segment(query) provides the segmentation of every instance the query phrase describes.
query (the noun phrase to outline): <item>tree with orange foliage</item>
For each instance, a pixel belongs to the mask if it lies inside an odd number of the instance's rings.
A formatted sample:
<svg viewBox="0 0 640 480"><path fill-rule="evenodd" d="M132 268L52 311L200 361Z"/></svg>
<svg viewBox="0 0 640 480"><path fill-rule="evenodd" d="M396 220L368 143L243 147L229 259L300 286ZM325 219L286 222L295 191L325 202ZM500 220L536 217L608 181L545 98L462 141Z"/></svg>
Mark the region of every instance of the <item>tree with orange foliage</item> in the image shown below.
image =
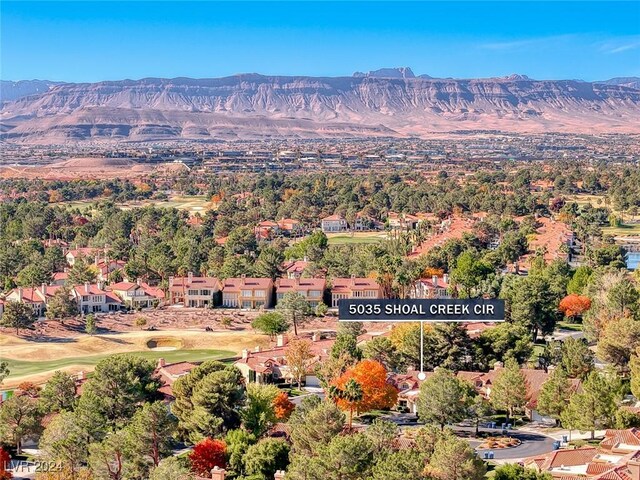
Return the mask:
<svg viewBox="0 0 640 480"><path fill-rule="evenodd" d="M275 397L272 403L273 405L275 417L279 420L287 421L288 419L295 408L295 405L290 401L288 396L286 392L282 391Z"/></svg>
<svg viewBox="0 0 640 480"><path fill-rule="evenodd" d="M224 441L214 439L210 438L206 438L194 446L192 451L189 455L191 470L198 475L206 477L210 477L211 471L214 467L225 468L226 464L226 445Z"/></svg>
<svg viewBox="0 0 640 480"><path fill-rule="evenodd" d="M578 316L580 316L591 307L591 300L585 296L574 294L569 294L560 301L559 309L567 318L573 319Z"/></svg>
<svg viewBox="0 0 640 480"><path fill-rule="evenodd" d="M9 453L0 446L0 480L9 480L13 478L12 473L8 471L10 464L11 458Z"/></svg>
<svg viewBox="0 0 640 480"><path fill-rule="evenodd" d="M383 365L376 361L368 359L358 363L334 381L330 390L337 405L344 410L355 411L359 414L374 409L380 409L391 408L397 401L398 392L396 388L387 382L387 372Z"/></svg>

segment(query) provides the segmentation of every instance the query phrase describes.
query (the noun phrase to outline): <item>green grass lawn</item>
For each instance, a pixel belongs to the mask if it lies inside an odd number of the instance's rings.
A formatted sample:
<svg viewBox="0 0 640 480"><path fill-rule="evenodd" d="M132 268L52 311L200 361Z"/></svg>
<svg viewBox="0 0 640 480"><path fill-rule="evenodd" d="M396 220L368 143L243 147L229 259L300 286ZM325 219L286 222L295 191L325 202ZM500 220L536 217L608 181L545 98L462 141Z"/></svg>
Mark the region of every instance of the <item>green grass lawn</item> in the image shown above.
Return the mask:
<svg viewBox="0 0 640 480"><path fill-rule="evenodd" d="M204 214L211 206L209 197L202 195L193 195L191 196L175 196L165 200L147 200L126 202L116 203L117 206L123 209L129 209L152 205L159 208L174 208L188 211L193 214L198 213ZM89 207L94 203L104 199L95 199L65 202L61 202L61 204L73 208L85 209Z"/></svg>
<svg viewBox="0 0 640 480"><path fill-rule="evenodd" d="M49 361L31 361L4 359L0 358L0 361L7 361L11 373L8 378L51 372L63 368L75 365L80 365L93 366L106 357L110 356L110 354L101 354L88 356L65 358ZM236 354L232 351L203 349L196 349L192 350L154 351L149 351L129 352L132 354L153 360L163 358L169 363L185 361L201 362L207 360L214 360L232 357Z"/></svg>
<svg viewBox="0 0 640 480"><path fill-rule="evenodd" d="M560 322L557 323L557 328L565 330L577 331L581 331L584 329L583 328L582 324L578 323Z"/></svg>
<svg viewBox="0 0 640 480"><path fill-rule="evenodd" d="M618 236L633 235L640 235L640 224L624 224L617 227L603 227L602 230L603 234Z"/></svg>
<svg viewBox="0 0 640 480"><path fill-rule="evenodd" d="M366 233L357 233L352 236L350 233L338 234L328 234L328 241L329 245L361 244L365 244L378 243L384 240L384 235L379 232L370 232Z"/></svg>

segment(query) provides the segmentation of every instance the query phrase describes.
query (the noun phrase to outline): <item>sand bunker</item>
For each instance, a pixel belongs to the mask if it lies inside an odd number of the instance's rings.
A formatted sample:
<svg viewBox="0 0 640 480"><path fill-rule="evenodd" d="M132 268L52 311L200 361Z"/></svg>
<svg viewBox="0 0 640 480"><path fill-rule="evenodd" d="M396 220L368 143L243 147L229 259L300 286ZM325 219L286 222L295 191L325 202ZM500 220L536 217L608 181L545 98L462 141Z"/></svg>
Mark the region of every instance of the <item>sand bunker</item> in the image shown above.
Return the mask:
<svg viewBox="0 0 640 480"><path fill-rule="evenodd" d="M149 339L146 343L148 349L155 351L171 351L183 348L183 343L181 339L173 337L160 337Z"/></svg>

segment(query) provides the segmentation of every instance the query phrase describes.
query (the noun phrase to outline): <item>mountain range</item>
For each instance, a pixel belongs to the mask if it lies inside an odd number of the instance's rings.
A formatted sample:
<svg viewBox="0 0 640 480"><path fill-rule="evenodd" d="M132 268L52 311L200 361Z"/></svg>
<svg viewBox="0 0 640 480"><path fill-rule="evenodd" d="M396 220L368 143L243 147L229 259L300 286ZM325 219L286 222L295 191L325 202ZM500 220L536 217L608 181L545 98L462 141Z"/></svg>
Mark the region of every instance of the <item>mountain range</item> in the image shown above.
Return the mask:
<svg viewBox="0 0 640 480"><path fill-rule="evenodd" d="M2 82L0 93L0 137L5 141L42 144L60 144L82 141L126 141L270 139L277 138L338 138L371 136L424 137L437 133L484 130L496 130L508 132L640 133L640 79L636 77L613 79L601 82L586 82L578 80L534 80L524 75L479 79L444 79L415 75L409 67L355 73L352 77L271 76L250 74L208 79L175 78L171 79L152 78L91 83L67 83L40 81Z"/></svg>

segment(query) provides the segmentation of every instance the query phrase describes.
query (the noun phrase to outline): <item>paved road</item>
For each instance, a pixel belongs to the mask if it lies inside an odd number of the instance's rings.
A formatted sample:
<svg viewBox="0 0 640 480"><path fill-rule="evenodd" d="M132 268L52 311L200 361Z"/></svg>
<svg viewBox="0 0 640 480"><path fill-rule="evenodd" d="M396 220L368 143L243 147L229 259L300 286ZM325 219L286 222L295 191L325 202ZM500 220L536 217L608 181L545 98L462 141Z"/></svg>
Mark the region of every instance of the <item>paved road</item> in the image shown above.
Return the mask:
<svg viewBox="0 0 640 480"><path fill-rule="evenodd" d="M521 441L520 446L504 449L493 449L495 460L519 460L528 457L547 453L553 451L554 438L544 435L536 433L514 430L510 430L509 435ZM397 423L401 426L417 425L415 415L407 414L400 415L390 415L383 417L387 420ZM449 425L453 430L459 432L475 432L475 427L456 425ZM501 429L489 429L481 427L478 431L489 433L497 436L501 435ZM469 437L469 442L475 449L481 442ZM478 450L481 457L486 450Z"/></svg>

